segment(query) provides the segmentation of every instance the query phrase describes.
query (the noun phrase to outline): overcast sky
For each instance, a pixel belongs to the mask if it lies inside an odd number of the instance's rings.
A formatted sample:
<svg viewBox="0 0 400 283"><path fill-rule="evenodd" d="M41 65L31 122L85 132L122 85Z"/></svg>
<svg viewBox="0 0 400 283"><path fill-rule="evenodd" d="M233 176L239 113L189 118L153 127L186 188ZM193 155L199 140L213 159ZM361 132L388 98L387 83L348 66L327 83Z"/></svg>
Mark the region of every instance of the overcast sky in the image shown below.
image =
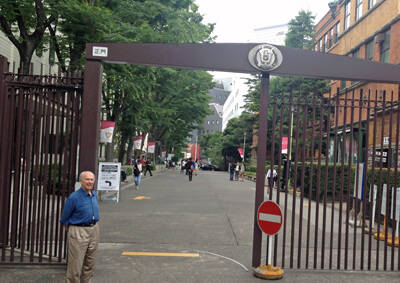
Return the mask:
<svg viewBox="0 0 400 283"><path fill-rule="evenodd" d="M333 0L280 0L276 1L270 0L195 0L199 8L200 12L204 17L203 23L215 23L214 35L217 36L216 42L248 42L254 29L259 28L283 24L287 23L297 15L301 9L310 10L316 17L315 24L329 11L328 3Z"/></svg>

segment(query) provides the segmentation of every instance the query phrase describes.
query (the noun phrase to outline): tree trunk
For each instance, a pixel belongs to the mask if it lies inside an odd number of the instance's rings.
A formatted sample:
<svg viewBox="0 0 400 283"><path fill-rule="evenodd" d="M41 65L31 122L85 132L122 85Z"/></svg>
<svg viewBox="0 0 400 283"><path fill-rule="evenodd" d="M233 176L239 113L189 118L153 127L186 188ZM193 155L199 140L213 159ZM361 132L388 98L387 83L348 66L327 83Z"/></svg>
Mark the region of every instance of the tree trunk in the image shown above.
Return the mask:
<svg viewBox="0 0 400 283"><path fill-rule="evenodd" d="M111 143L107 143L106 146L105 154L105 158L107 162L113 162L114 158L114 141Z"/></svg>
<svg viewBox="0 0 400 283"><path fill-rule="evenodd" d="M20 57L20 63L18 73L20 74L29 75L31 70L30 69L31 61L33 54L34 51L37 46L37 43L33 42L28 42L22 45L25 45L22 47L17 49ZM33 74L33 69L32 72Z"/></svg>
<svg viewBox="0 0 400 283"><path fill-rule="evenodd" d="M127 134L122 134L121 138L121 142L119 147L118 160L123 164L124 159L126 151L126 147L127 139L128 139L126 135Z"/></svg>
<svg viewBox="0 0 400 283"><path fill-rule="evenodd" d="M133 138L131 137L129 137L128 148L127 147L126 159L127 164L129 159L133 154Z"/></svg>

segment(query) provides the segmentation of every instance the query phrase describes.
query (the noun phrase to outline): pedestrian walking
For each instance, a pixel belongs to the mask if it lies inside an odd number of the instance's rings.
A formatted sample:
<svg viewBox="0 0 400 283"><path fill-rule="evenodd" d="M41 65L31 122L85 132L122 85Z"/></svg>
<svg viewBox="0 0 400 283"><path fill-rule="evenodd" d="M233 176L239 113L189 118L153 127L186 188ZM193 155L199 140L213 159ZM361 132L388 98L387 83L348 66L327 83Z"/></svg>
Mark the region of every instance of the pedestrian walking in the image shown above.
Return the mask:
<svg viewBox="0 0 400 283"><path fill-rule="evenodd" d="M240 168L239 162L236 162L235 165L235 181L238 181L239 180L239 176Z"/></svg>
<svg viewBox="0 0 400 283"><path fill-rule="evenodd" d="M245 174L244 175L245 171L245 165L243 161L240 166L240 171L241 181L244 182Z"/></svg>
<svg viewBox="0 0 400 283"><path fill-rule="evenodd" d="M192 181L193 171L195 167L195 165L191 158L189 158L185 166L187 173L189 177L189 181Z"/></svg>
<svg viewBox="0 0 400 283"><path fill-rule="evenodd" d="M186 163L186 160L182 159L181 162L181 169L180 173L182 174L184 172Z"/></svg>
<svg viewBox="0 0 400 283"><path fill-rule="evenodd" d="M144 176L146 176L146 173L149 172L150 174L150 176L152 176L151 165L151 161L149 157L145 163Z"/></svg>
<svg viewBox="0 0 400 283"><path fill-rule="evenodd" d="M230 176L230 181L233 181L234 177L235 167L233 162L230 162L228 165L228 169Z"/></svg>
<svg viewBox="0 0 400 283"><path fill-rule="evenodd" d="M272 172L271 174L271 170L270 168L267 172L266 178L268 182L268 186L272 186L270 187L274 188L277 181L277 172L274 168L272 171Z"/></svg>
<svg viewBox="0 0 400 283"><path fill-rule="evenodd" d="M142 164L140 163L134 162L133 170L134 176L135 189L138 190L139 190L141 182L142 174Z"/></svg>
<svg viewBox="0 0 400 283"><path fill-rule="evenodd" d="M83 282L87 283L90 282L94 271L96 253L99 241L99 214L97 194L93 188L94 187L95 177L93 173L89 171L82 171L79 177L81 188L70 195L67 199L62 213L60 222L63 224L68 232L67 240L68 248L68 258L66 276L66 282L76 283Z"/></svg>

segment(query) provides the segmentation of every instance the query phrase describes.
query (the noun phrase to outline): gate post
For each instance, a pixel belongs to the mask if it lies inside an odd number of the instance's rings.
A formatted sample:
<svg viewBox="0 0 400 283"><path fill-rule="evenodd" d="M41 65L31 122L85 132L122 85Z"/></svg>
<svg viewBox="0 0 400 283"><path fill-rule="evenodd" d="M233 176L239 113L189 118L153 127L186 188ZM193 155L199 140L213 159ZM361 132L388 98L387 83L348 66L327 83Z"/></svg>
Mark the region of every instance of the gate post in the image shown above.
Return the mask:
<svg viewBox="0 0 400 283"><path fill-rule="evenodd" d="M7 201L5 196L8 189L6 186L6 179L10 178L7 176L8 172L6 172L6 160L5 156L8 138L4 136L8 132L5 128L7 124L7 113L8 113L6 105L7 103L7 90L5 84L5 74L7 70L7 58L0 56L0 133L2 133L3 137L0 141L0 248L5 249L7 234L6 233L6 218L8 214L6 210L8 208ZM3 255L2 258L3 261Z"/></svg>
<svg viewBox="0 0 400 283"><path fill-rule="evenodd" d="M264 72L263 71L261 81L260 107L259 116L258 143L257 148L257 160L256 183L256 187L254 213L254 221L253 244L252 266L257 268L260 264L261 260L262 232L259 227L257 221L257 211L259 207L264 200L265 171L266 151L267 128L268 124L267 121L267 117L269 101L269 73Z"/></svg>
<svg viewBox="0 0 400 283"><path fill-rule="evenodd" d="M84 86L82 107L82 111L80 134L79 166L79 172L86 171L91 171L96 174L97 169L99 142L100 120L101 94L102 88L102 65L100 61L91 60L87 60L85 65L84 80Z"/></svg>

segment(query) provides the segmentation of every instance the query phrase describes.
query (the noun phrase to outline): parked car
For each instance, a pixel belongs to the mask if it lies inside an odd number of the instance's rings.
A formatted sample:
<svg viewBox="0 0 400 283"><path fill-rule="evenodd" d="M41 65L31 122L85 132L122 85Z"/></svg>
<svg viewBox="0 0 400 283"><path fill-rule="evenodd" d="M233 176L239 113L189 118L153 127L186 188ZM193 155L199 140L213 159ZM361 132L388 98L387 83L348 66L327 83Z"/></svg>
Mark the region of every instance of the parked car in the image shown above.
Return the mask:
<svg viewBox="0 0 400 283"><path fill-rule="evenodd" d="M202 164L201 166L201 170L205 170L214 171L218 170L218 167L214 165L210 164Z"/></svg>

